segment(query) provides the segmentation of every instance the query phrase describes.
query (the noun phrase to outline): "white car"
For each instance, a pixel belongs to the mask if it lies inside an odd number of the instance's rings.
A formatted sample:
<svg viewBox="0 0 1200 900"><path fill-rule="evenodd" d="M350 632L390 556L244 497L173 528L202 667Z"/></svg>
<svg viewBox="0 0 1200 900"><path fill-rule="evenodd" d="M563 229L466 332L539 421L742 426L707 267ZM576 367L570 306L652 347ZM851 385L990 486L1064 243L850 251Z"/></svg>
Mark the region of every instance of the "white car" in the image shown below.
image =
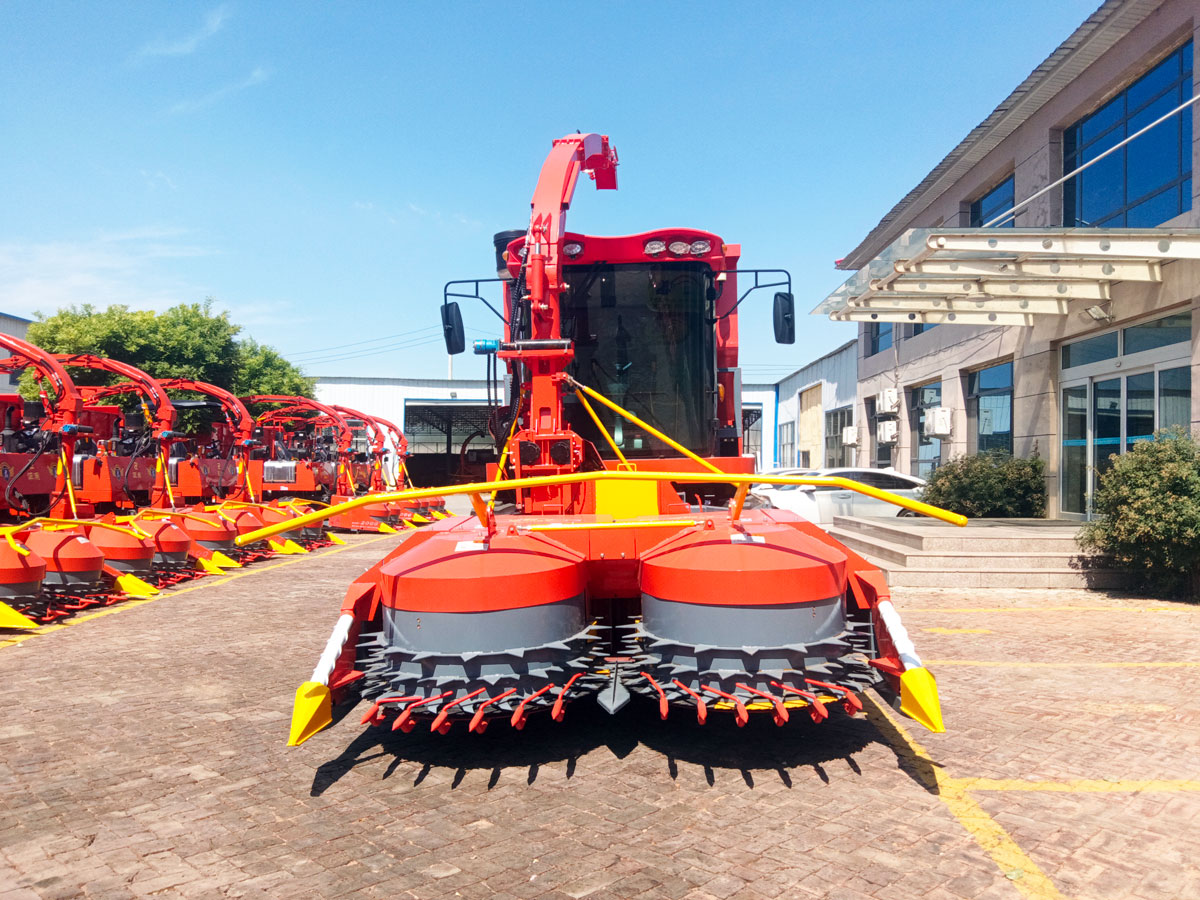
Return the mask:
<svg viewBox="0 0 1200 900"><path fill-rule="evenodd" d="M808 485L772 485L761 483L753 485L752 494L778 508L789 510L822 527L832 527L834 516L895 516L904 511L902 507L844 488ZM841 477L856 481L906 497L917 499L926 483L923 479L898 472L892 468L830 468L813 470L794 469L776 470L768 474L817 477Z"/></svg>

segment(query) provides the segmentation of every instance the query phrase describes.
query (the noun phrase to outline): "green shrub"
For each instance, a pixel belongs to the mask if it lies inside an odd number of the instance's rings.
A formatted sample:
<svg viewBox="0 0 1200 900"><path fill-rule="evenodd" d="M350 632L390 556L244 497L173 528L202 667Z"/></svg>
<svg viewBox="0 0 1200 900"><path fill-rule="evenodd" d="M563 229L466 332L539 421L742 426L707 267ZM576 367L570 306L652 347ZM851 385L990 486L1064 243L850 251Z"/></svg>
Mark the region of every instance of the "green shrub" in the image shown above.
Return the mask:
<svg viewBox="0 0 1200 900"><path fill-rule="evenodd" d="M1114 458L1108 471L1102 475L1093 502L1096 519L1085 526L1080 535L1081 546L1110 554L1115 562L1141 575L1144 588L1163 593L1200 598L1200 445L1179 426L1156 433L1153 439L1136 443L1131 451Z"/></svg>
<svg viewBox="0 0 1200 900"><path fill-rule="evenodd" d="M1016 458L1002 451L993 451L982 454L955 458L934 470L921 497L922 501L971 517L1041 517L1045 515L1046 497L1043 461L1036 454L1030 459Z"/></svg>

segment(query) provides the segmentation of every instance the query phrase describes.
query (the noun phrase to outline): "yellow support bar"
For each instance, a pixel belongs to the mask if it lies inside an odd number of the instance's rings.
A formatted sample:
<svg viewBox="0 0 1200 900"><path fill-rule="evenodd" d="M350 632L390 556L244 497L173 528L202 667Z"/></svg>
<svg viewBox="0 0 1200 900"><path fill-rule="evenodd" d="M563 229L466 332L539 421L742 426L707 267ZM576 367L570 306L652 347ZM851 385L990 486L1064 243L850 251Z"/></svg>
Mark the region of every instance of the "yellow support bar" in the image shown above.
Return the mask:
<svg viewBox="0 0 1200 900"><path fill-rule="evenodd" d="M169 465L166 448L161 448L159 456L156 462L156 466L162 473L168 499L171 507L175 507L175 501L170 481Z"/></svg>
<svg viewBox="0 0 1200 900"><path fill-rule="evenodd" d="M604 480L668 482L702 484L721 482L737 486L761 483L823 486L851 490L961 527L968 523L965 516L842 477L781 476L761 473L742 474L718 473L719 478L706 473L690 472L616 471L605 470L477 483L367 495L332 506L319 513L310 513L236 537L235 544L242 546L299 527L310 525L369 504L465 494L474 495L501 490L586 483ZM478 514L484 505L482 521L486 518L486 506L478 495L472 502Z"/></svg>
<svg viewBox="0 0 1200 900"><path fill-rule="evenodd" d="M578 388L575 393L580 402L617 456L623 466L628 466L628 462L617 445L614 439L605 427L584 395Z"/></svg>
<svg viewBox="0 0 1200 900"><path fill-rule="evenodd" d="M750 483L744 483L738 486L731 508L731 519L736 521L739 518L744 505L745 499L749 491Z"/></svg>
<svg viewBox="0 0 1200 900"><path fill-rule="evenodd" d="M629 521L598 523L568 523L521 526L519 530L530 532L559 531L593 530L598 529L620 529L666 527L682 527L695 526L698 522L694 520L651 520L641 521L633 520Z"/></svg>
<svg viewBox="0 0 1200 900"><path fill-rule="evenodd" d="M72 517L76 517L78 512L72 479L72 475L71 466L67 463L65 447L60 447L60 463L64 477Z"/></svg>
<svg viewBox="0 0 1200 900"><path fill-rule="evenodd" d="M680 453L712 472L721 475L725 474L718 468L706 460L689 450L649 424L592 389L568 377L567 382L578 391L581 391L650 433Z"/></svg>
<svg viewBox="0 0 1200 900"><path fill-rule="evenodd" d="M526 397L526 392L523 388L517 401L517 413L514 417L504 444L497 466L497 481L504 480L505 467L512 439L520 417L519 413L520 407ZM488 510L493 510L498 490L493 490L487 505ZM485 521L485 517L480 516L480 521Z"/></svg>

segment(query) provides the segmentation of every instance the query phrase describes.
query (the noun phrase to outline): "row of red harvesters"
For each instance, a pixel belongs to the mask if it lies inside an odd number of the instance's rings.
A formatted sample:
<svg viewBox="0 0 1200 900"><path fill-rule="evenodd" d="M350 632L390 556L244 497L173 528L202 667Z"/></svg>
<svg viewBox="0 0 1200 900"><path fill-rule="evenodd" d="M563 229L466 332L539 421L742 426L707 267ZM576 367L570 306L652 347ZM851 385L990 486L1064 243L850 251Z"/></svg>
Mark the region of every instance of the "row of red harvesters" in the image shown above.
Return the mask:
<svg viewBox="0 0 1200 900"><path fill-rule="evenodd" d="M388 532L433 521L446 515L440 498L407 503L383 502L332 516L320 527L299 527L239 549L233 541L239 536L357 496L404 486L406 442L399 428L384 419L302 397L267 395L239 398L218 386L187 379L156 379L127 363L86 354L52 354L15 337L0 334L0 345L10 353L0 370L12 374L31 368L37 377L41 403L27 403L16 395L0 395L0 519L0 628L26 628L55 621L89 607L153 595L161 587L282 553L298 553L338 539L333 531ZM207 408L211 420L191 434L176 431L179 408ZM68 368L99 371L119 379L108 385L76 385ZM136 397L137 407L113 401L124 394Z"/></svg>

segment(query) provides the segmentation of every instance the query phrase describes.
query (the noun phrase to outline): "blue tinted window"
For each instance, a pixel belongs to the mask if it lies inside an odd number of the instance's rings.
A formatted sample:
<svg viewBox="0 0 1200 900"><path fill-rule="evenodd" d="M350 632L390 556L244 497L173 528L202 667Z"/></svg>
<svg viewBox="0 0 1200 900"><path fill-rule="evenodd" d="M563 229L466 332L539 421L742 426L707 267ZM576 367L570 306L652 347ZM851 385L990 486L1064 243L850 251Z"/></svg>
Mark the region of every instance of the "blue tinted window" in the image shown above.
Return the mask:
<svg viewBox="0 0 1200 900"><path fill-rule="evenodd" d="M893 323L889 322L868 323L868 329L869 350L868 355L873 355L891 347L893 342Z"/></svg>
<svg viewBox="0 0 1200 900"><path fill-rule="evenodd" d="M1191 209L1192 114L1185 109L1064 183L1064 226L1154 227ZM1190 40L1094 113L1064 131L1064 175L1095 158L1191 97L1192 44Z"/></svg>
<svg viewBox="0 0 1200 900"><path fill-rule="evenodd" d="M1191 342L1191 312L1185 312L1124 329L1124 355L1179 343Z"/></svg>
<svg viewBox="0 0 1200 900"><path fill-rule="evenodd" d="M987 391L1012 388L1013 370L1013 362L1007 362L975 372L970 374L968 394L975 395Z"/></svg>
<svg viewBox="0 0 1200 900"><path fill-rule="evenodd" d="M970 215L970 227L980 227L1013 207L1014 203L1014 176L1010 176L986 194L971 204ZM1015 216L1001 223L1001 227L1014 227Z"/></svg>
<svg viewBox="0 0 1200 900"><path fill-rule="evenodd" d="M1109 359L1116 358L1118 354L1118 333L1116 331L1062 346L1062 368L1065 369Z"/></svg>

